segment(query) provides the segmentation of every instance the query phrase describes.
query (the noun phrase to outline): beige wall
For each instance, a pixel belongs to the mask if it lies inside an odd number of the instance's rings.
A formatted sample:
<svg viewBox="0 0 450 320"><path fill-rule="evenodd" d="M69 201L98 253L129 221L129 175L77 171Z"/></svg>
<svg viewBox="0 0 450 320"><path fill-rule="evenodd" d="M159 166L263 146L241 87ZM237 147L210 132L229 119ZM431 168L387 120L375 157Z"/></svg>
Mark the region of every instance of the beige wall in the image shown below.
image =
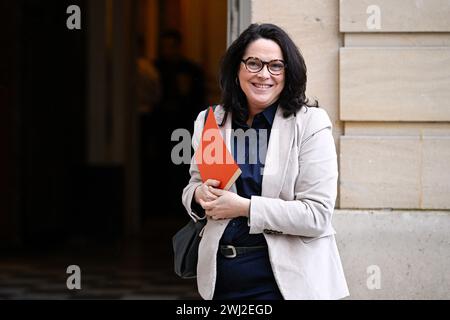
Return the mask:
<svg viewBox="0 0 450 320"><path fill-rule="evenodd" d="M276 24L284 28L293 39L305 58L308 70L307 96L313 99L317 99L322 107L328 112L334 125L334 135L336 139L343 133L343 127L339 120L339 49L343 43L342 35L338 32L339 24L339 3L334 0L315 1L307 0L253 0L252 5L252 22L262 23L267 22Z"/></svg>
<svg viewBox="0 0 450 320"><path fill-rule="evenodd" d="M450 2L445 0L330 0L326 1L304 0L252 0L252 22L274 22L284 27L293 38L304 54L308 68L308 96L317 97L334 122L334 135L338 146L340 167L339 200L333 219L339 250L350 291L350 299L450 299L449 255L450 191L450 18ZM367 20L374 11L367 15L367 7L376 2L381 15L379 29L368 29ZM370 286L373 267L377 268L378 287ZM372 22L369 27L378 26Z"/></svg>
<svg viewBox="0 0 450 320"><path fill-rule="evenodd" d="M414 1L410 0L376 0L377 8L368 8L375 3L370 0L332 0L324 1L302 0L252 0L252 22L270 22L282 26L292 36L304 55L308 68L308 97L317 98L334 122L334 135L338 147L340 166L339 207L346 208L450 209L450 18L450 3L445 0ZM381 15L375 17L377 9Z"/></svg>
<svg viewBox="0 0 450 320"><path fill-rule="evenodd" d="M344 37L344 47L340 49L340 117L345 123L345 134L341 139L341 178L340 183L341 207L350 208L450 209L450 132L448 124L450 120L450 16L450 2L441 0L415 1L411 0L388 1L384 0L377 1L380 14L379 28L370 28L367 23L374 11L366 12L367 8L374 1L362 0L340 0L340 30Z"/></svg>
<svg viewBox="0 0 450 320"><path fill-rule="evenodd" d="M252 22L262 23L266 22L276 24L284 28L293 39L304 57L307 67L308 80L306 93L309 98L318 100L321 107L327 111L333 123L333 133L338 153L339 151L339 138L343 133L343 124L339 118L339 49L343 42L343 36L338 32L339 24L339 5L337 1L333 0L314 1L308 0L253 0L251 6ZM339 197L336 204L339 206Z"/></svg>

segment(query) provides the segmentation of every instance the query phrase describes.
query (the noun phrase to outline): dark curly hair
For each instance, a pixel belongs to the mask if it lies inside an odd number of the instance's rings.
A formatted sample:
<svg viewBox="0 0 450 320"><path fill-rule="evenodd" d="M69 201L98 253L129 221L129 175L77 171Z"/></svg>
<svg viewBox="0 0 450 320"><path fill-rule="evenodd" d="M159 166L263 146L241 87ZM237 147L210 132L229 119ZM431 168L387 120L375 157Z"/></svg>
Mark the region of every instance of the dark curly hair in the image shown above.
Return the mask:
<svg viewBox="0 0 450 320"><path fill-rule="evenodd" d="M248 118L248 110L246 97L236 80L240 66L241 60L249 44L256 40L261 38L271 40L278 44L281 49L286 66L285 71L285 85L280 95L279 102L280 106L284 111L283 116L287 117L299 111L303 106L318 107L317 99L314 104L309 104L309 100L305 96L307 77L307 71L305 62L299 50L286 32L279 27L273 24L251 24L229 47L221 61L220 74L220 85L222 92L222 104L226 112L232 112L233 118L241 122L245 122ZM221 125L226 122L224 120Z"/></svg>

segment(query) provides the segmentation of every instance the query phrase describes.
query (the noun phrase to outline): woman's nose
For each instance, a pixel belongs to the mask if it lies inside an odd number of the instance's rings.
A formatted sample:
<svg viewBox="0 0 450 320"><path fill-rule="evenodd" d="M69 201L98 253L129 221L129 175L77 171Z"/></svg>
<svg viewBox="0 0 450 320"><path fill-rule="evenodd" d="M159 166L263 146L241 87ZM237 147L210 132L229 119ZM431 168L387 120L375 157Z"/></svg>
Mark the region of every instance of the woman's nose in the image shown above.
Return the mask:
<svg viewBox="0 0 450 320"><path fill-rule="evenodd" d="M264 65L262 69L258 72L258 76L262 78L266 79L270 77L270 74L268 70L268 66L266 65Z"/></svg>

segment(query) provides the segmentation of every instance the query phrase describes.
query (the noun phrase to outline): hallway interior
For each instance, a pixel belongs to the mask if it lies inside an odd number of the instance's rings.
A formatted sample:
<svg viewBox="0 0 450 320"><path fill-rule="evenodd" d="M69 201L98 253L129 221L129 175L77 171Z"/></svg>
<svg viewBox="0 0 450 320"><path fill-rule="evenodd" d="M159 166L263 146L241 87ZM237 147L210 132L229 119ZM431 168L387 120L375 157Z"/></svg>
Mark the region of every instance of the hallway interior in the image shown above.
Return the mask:
<svg viewBox="0 0 450 320"><path fill-rule="evenodd" d="M155 122L167 129L171 119L185 120L187 124L174 127L192 129L194 120L175 112L165 113L161 121L147 121L147 127L140 121L155 114L156 109L166 110L162 101L149 103L143 109L139 99L139 63L144 57L153 68L162 55L162 35L169 30L181 32L181 55L204 70L205 100L201 108L219 101L220 93L217 80L218 66L227 42L227 1L143 0L122 1L118 0L16 0L0 2L0 38L3 42L0 55L0 177L0 299L199 299L195 280L181 280L174 274L171 236L189 220L181 203L181 189L188 171L170 162L170 149L176 143L170 139L171 131L162 132L155 129ZM81 290L70 290L66 288L67 268L72 264L81 268ZM182 73L175 78L182 91L194 83ZM80 29L68 29L67 21L79 17ZM185 99L177 105L181 111L198 112L187 108ZM144 87L146 95L157 96L159 91ZM78 15L68 13L69 6L78 7Z"/></svg>

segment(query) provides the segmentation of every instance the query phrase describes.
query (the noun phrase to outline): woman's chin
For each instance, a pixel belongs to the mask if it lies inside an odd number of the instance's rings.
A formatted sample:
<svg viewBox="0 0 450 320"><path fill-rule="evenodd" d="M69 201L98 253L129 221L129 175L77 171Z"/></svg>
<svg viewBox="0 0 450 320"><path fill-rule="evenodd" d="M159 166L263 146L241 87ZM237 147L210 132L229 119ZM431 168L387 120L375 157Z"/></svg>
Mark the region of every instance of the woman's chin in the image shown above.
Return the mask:
<svg viewBox="0 0 450 320"><path fill-rule="evenodd" d="M274 99L267 98L263 98L259 97L258 99L249 99L250 105L252 105L256 107L262 108L266 107L270 105Z"/></svg>

